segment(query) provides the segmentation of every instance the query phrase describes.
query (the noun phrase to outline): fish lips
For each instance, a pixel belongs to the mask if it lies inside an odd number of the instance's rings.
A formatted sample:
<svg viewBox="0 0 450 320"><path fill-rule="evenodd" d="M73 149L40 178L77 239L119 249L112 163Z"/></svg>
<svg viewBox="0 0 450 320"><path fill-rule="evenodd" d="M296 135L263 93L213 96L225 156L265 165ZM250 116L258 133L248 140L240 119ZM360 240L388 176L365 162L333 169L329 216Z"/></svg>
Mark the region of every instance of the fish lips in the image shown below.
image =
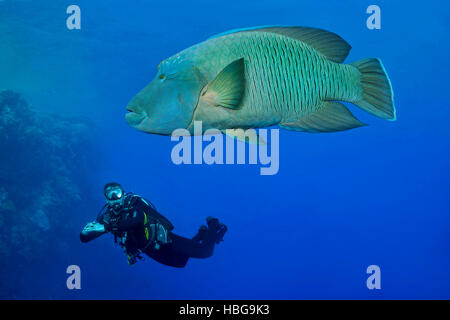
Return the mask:
<svg viewBox="0 0 450 320"><path fill-rule="evenodd" d="M147 117L146 113L134 111L132 107L131 106L127 106L127 110L130 111L126 114L125 118L127 123L132 127L136 127L144 121Z"/></svg>
<svg viewBox="0 0 450 320"><path fill-rule="evenodd" d="M180 129L186 129L192 121L193 111L188 114L183 114L187 117L182 117L179 112L174 114L174 117L170 112L160 113L150 118L149 114L138 106L132 105L128 105L126 108L128 112L125 116L125 120L129 126L137 130L152 134L167 135L172 135L175 130ZM169 108L158 108L161 110L165 110Z"/></svg>
<svg viewBox="0 0 450 320"><path fill-rule="evenodd" d="M133 108L127 107L128 112L125 116L125 120L129 126L139 131L153 134L166 135L171 135L173 130L171 125L168 123L158 123L157 119L153 120L153 121L149 118L148 114L144 111L133 111ZM177 121L177 125L179 124Z"/></svg>

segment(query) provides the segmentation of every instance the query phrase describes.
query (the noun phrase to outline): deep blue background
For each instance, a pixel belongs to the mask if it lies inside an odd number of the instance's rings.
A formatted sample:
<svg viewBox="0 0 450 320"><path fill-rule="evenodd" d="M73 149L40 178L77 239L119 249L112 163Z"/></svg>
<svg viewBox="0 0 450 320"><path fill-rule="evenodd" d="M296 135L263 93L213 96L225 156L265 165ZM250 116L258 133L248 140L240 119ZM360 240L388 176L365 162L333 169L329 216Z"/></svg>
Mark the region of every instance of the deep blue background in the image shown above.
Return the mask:
<svg viewBox="0 0 450 320"><path fill-rule="evenodd" d="M449 121L449 4L443 1L243 1L67 1L7 1L0 1L0 22L2 57L0 61L0 88L18 90L39 111L91 118L99 134L94 137L102 170L90 172L92 186L99 190L90 212L78 212L80 223L65 240L71 243L70 260L49 256L48 269L29 269L38 277L49 277L48 286L56 288L56 298L246 299L353 298L450 298ZM148 135L129 128L124 120L126 103L152 79L161 60L214 34L235 28L269 24L314 26L336 32L353 46L346 63L368 57L381 57L393 84L398 121L394 122L379 120L352 106L355 115L371 126L336 134L310 134L280 131L280 172L274 176L260 176L258 166L253 165L174 165L169 158L174 143L167 137ZM193 235L206 216L215 215L228 224L230 231L211 259L190 261L184 270L168 268L149 260L130 268L120 248L113 245L112 237L106 236L88 244L79 243L78 234L83 222L92 220L103 203L102 186L108 180L118 180L127 189L141 194L152 200L160 211L172 220L179 235ZM78 264L82 271L82 291L68 291L65 286L67 264ZM78 3L82 12L82 29L70 31L65 27L66 7ZM366 267L372 264L380 265L382 274L381 291L369 291L366 287ZM367 30L365 9L371 4L379 4L382 15L382 30Z"/></svg>

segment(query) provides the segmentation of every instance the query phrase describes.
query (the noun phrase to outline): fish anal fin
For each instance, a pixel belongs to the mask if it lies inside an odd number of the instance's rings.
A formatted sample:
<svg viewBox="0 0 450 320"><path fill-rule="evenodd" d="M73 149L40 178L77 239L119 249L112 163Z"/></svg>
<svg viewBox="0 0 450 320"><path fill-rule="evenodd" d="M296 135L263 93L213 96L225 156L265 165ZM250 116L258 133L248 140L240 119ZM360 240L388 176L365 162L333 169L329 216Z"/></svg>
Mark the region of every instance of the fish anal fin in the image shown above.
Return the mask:
<svg viewBox="0 0 450 320"><path fill-rule="evenodd" d="M242 58L232 62L219 72L215 79L205 86L200 95L200 98L212 106L229 108L230 109L239 109L245 90L245 66L244 59Z"/></svg>
<svg viewBox="0 0 450 320"><path fill-rule="evenodd" d="M352 114L348 108L341 103L333 101L326 101L317 111L312 113L296 122L291 122L281 123L279 126L284 129L314 133L343 131L367 125L361 122Z"/></svg>

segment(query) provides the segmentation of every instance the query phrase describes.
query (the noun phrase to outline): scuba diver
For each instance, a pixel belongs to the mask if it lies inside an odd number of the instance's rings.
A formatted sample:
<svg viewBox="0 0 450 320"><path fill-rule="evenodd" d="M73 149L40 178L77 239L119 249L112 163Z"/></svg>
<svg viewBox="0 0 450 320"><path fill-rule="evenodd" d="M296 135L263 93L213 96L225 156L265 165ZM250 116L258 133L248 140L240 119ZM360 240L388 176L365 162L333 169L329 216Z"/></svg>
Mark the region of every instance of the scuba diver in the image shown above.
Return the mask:
<svg viewBox="0 0 450 320"><path fill-rule="evenodd" d="M207 226L202 225L196 235L191 239L180 236L172 232L174 228L171 222L158 212L152 203L133 193L125 193L120 184L112 182L106 184L104 188L104 194L107 201L98 215L96 221L88 223L80 233L80 241L88 242L108 232L112 233L116 242L124 249L130 265L135 264L138 259L142 261L144 254L165 265L181 268L185 266L189 258L207 258L212 256L215 245L221 242L228 228L216 218L207 217Z"/></svg>

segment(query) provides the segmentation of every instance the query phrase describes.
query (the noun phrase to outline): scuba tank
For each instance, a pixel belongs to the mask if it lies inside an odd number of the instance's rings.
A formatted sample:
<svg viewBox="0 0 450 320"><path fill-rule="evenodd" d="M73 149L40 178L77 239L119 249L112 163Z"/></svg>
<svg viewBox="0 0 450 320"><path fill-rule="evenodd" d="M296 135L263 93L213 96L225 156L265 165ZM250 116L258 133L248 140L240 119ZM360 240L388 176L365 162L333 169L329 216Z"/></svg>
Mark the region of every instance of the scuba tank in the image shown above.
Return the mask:
<svg viewBox="0 0 450 320"><path fill-rule="evenodd" d="M153 203L142 197L138 195L132 193L128 193L124 196L126 196L125 201L124 208L128 208L128 210L133 207L136 202L140 199L141 200L154 211L147 215L150 223L156 223L160 224L168 231L172 231L174 228L173 224L165 217L157 211L156 207L153 204Z"/></svg>

